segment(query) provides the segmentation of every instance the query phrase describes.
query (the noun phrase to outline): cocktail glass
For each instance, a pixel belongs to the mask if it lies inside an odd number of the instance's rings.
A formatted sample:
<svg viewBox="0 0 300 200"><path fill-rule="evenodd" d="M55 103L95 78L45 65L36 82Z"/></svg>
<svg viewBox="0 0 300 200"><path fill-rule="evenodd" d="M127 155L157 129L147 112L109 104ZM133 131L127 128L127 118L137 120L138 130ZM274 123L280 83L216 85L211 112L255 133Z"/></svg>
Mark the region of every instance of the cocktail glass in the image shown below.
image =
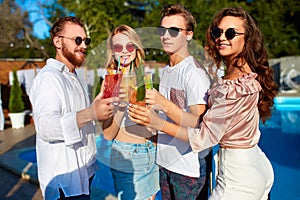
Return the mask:
<svg viewBox="0 0 300 200"><path fill-rule="evenodd" d="M122 74L117 73L119 74L109 74L105 75L104 85L104 89L102 98L118 97L119 95L120 90L120 86L122 75Z"/></svg>
<svg viewBox="0 0 300 200"><path fill-rule="evenodd" d="M144 106L146 106L145 94L145 90L148 89L153 89L152 74L151 72L147 72L143 75L142 73L142 80L144 81L139 81L140 83L140 85L136 85L136 87L134 87L134 91L133 89L131 93L130 103L139 105Z"/></svg>
<svg viewBox="0 0 300 200"><path fill-rule="evenodd" d="M128 105L129 102L134 90L136 90L137 86L136 81L136 76L133 74L124 74L122 77L121 85L123 94L121 104L124 105Z"/></svg>
<svg viewBox="0 0 300 200"><path fill-rule="evenodd" d="M138 90L136 87L134 90L132 90L130 101L131 104L136 104L142 106L146 106L146 102L144 98L143 100L138 100L137 96Z"/></svg>
<svg viewBox="0 0 300 200"><path fill-rule="evenodd" d="M146 89L153 89L153 83L152 76L153 76L152 72L146 72L144 76L144 80Z"/></svg>

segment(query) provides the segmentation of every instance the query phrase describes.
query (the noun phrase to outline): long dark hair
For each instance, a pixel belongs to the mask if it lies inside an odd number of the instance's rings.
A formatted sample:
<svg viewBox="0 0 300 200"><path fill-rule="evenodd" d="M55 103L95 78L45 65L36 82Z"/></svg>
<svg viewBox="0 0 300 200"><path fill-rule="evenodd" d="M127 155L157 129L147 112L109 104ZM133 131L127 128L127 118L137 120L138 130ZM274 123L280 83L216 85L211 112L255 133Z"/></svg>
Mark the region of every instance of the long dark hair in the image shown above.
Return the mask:
<svg viewBox="0 0 300 200"><path fill-rule="evenodd" d="M223 57L219 53L216 46L215 41L211 35L211 31L213 27L218 26L223 17L228 16L238 17L244 21L245 35L245 44L241 53L238 54L233 60L233 67L241 67L240 61L247 62L252 71L258 74L257 78L262 88L259 98L258 107L261 119L263 123L272 115L272 108L274 104L273 100L277 93L277 86L273 79L273 69L269 65L267 52L264 46L263 36L255 19L248 14L243 8L239 7L232 7L230 8L225 8L221 10L215 15L212 23L209 27L206 33L206 40L207 42L205 48L208 53L213 59L219 68L223 63Z"/></svg>

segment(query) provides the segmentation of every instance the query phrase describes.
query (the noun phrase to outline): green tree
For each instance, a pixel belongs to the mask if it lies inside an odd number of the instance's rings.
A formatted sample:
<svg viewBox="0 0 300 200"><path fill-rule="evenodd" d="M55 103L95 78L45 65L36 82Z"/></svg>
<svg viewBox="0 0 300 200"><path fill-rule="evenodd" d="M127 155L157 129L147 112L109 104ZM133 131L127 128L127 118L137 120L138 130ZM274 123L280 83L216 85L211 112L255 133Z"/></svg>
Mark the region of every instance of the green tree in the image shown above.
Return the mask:
<svg viewBox="0 0 300 200"><path fill-rule="evenodd" d="M300 24L298 20L300 16L300 1L278 0L269 1L259 0L198 0L196 1L186 0L179 1L190 10L196 18L197 24L194 36L195 42L203 46L205 43L205 38L206 30L216 12L221 8L235 6L241 6L251 14L258 22L263 32L270 57L277 57L300 54ZM73 1L57 0L59 3L54 5L62 11L55 17L72 14L81 18L86 24L88 36L92 38L92 42L91 49L99 45L106 40L109 34L114 27L120 24L126 24L134 28L151 27L155 27L159 25L160 13L164 5L179 2L174 0L139 0L133 1L117 0L113 1L99 0L79 0ZM146 49L147 53L146 60L166 60L166 55L152 49ZM141 10L135 8L127 2L134 2L141 5L146 2L146 6L142 16L137 15ZM103 43L101 50L93 52L96 57L101 57L102 61L105 59L106 47ZM142 41L147 45L150 40ZM148 37L154 37L150 33ZM100 65L96 63L93 65Z"/></svg>
<svg viewBox="0 0 300 200"><path fill-rule="evenodd" d="M24 104L22 96L23 96L23 92L18 80L17 73L17 71L15 70L13 70L13 83L10 91L9 106L9 111L12 113L18 113L24 111Z"/></svg>
<svg viewBox="0 0 300 200"><path fill-rule="evenodd" d="M263 32L270 57L279 57L300 54L300 1L280 0L267 1L263 0L198 0L196 1L186 0L179 1L190 10L196 18L197 24L194 37L195 41L201 45L205 45L205 32L213 17L216 12L223 7L240 6L249 11L251 15L255 17L259 24ZM99 45L106 40L112 29L120 24L126 24L134 28L151 27L155 27L159 25L160 13L164 5L179 2L174 0L137 0L133 1L117 0L112 1L102 0L78 0L74 1L56 0L51 4L45 3L39 5L40 9L29 11L38 13L41 19L45 20L50 27L57 18L68 15L75 15L81 18L86 24L87 33L92 39L91 49ZM31 57L35 58L40 57L46 58L54 56L55 51L51 44L51 40L48 38L40 40L32 35L32 28L33 24L29 21L29 12L22 12L14 0L2 0L0 10L0 57L26 58ZM146 60L165 60L167 56L153 49L146 49L147 53ZM106 47L103 45L101 50L93 52L93 55L104 59ZM145 40L146 46L149 40Z"/></svg>
<svg viewBox="0 0 300 200"><path fill-rule="evenodd" d="M37 38L32 35L32 29L33 25L29 20L29 13L22 11L18 5L16 4L15 0L5 0L1 2L0 11L0 57L26 58L33 57L31 58L42 57L48 57L46 50L40 44Z"/></svg>
<svg viewBox="0 0 300 200"><path fill-rule="evenodd" d="M208 26L211 22L216 12L222 8L227 7L238 6L242 7L250 13L258 22L264 35L266 45L268 49L270 58L292 55L300 55L300 25L299 21L300 13L300 1L278 0L269 1L261 0L237 0L233 1L225 0L200 0L196 1L184 0L179 1L190 10L196 18L197 23L194 38L200 44L205 45L205 32ZM158 19L159 15L156 13L156 17L148 15L153 19ZM175 3L172 1L162 1L165 5L166 2ZM156 9L162 10L161 5ZM146 20L152 22L148 19L144 19Z"/></svg>
<svg viewBox="0 0 300 200"><path fill-rule="evenodd" d="M270 57L281 57L289 55L300 55L300 43L299 24L298 20L300 15L300 1L279 0L269 1L267 3L263 0L256 0L251 3L251 7L249 7L249 12L255 17L259 24L263 32L265 41L269 52Z"/></svg>
<svg viewBox="0 0 300 200"><path fill-rule="evenodd" d="M87 35L93 39L91 47L94 47L98 45L103 41L106 40L112 29L116 26L123 23L128 24L134 27L137 27L138 23L137 21L134 21L129 9L126 5L124 0L113 0L115 1L99 0L71 1L57 0L63 7L83 20L86 24Z"/></svg>

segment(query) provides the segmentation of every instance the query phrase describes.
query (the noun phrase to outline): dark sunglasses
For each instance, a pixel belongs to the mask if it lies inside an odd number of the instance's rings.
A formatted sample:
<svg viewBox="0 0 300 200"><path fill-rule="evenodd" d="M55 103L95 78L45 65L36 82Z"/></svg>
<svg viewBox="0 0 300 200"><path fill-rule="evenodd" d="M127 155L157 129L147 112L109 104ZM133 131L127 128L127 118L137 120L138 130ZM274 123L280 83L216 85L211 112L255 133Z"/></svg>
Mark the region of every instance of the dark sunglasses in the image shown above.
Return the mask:
<svg viewBox="0 0 300 200"><path fill-rule="evenodd" d="M119 53L123 51L124 47L123 45L119 44L116 44L112 45L112 48L114 52L118 52ZM132 43L127 43L125 47L127 51L131 53L132 52L136 49L136 46Z"/></svg>
<svg viewBox="0 0 300 200"><path fill-rule="evenodd" d="M243 33L236 32L234 28L228 28L225 32L225 36L227 40L231 40L236 36L245 34ZM224 31L224 30L221 29L217 27L214 27L211 31L211 36L215 39L220 38L218 37L222 37L221 36Z"/></svg>
<svg viewBox="0 0 300 200"><path fill-rule="evenodd" d="M88 45L86 46L90 45L91 41L91 38L86 38L84 39L78 36L79 37L71 38L63 36L57 36L60 38L64 38L72 40L74 40L77 46L81 45L84 40L85 45Z"/></svg>
<svg viewBox="0 0 300 200"><path fill-rule="evenodd" d="M185 30L185 31L188 29L177 28L179 27L174 27L166 28L162 26L158 26L160 27L157 27L157 31L158 35L163 36L164 36L168 29L169 36L170 35L172 37L177 37L179 33L179 32Z"/></svg>

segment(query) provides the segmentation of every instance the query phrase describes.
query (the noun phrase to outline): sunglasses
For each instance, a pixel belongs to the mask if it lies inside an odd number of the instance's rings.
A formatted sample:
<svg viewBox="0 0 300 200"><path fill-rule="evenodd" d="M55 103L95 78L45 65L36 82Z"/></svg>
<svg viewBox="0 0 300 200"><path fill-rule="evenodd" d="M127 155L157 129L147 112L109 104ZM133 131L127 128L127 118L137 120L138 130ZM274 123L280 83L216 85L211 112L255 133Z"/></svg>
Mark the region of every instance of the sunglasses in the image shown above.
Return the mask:
<svg viewBox="0 0 300 200"><path fill-rule="evenodd" d="M116 44L112 45L112 48L114 52L118 52L119 53L123 51L124 47L123 45L119 44ZM125 47L127 51L131 53L132 52L136 49L136 46L132 43L127 43Z"/></svg>
<svg viewBox="0 0 300 200"><path fill-rule="evenodd" d="M90 45L91 41L91 38L86 38L84 39L78 36L79 37L71 38L63 36L57 36L60 38L64 38L72 40L74 40L77 46L81 45L83 41L84 41L84 42L86 46Z"/></svg>
<svg viewBox="0 0 300 200"><path fill-rule="evenodd" d="M164 36L167 31L168 31L169 35L172 37L177 37L180 31L187 31L187 29L185 29L174 27L166 28L162 26L158 26L160 27L157 27L157 31L158 35L163 36Z"/></svg>
<svg viewBox="0 0 300 200"><path fill-rule="evenodd" d="M225 32L225 36L227 40L231 40L236 36L245 34L246 33L242 33L236 32L234 28L228 28ZM215 39L220 38L224 31L224 30L221 29L217 27L214 27L211 31L211 36Z"/></svg>

